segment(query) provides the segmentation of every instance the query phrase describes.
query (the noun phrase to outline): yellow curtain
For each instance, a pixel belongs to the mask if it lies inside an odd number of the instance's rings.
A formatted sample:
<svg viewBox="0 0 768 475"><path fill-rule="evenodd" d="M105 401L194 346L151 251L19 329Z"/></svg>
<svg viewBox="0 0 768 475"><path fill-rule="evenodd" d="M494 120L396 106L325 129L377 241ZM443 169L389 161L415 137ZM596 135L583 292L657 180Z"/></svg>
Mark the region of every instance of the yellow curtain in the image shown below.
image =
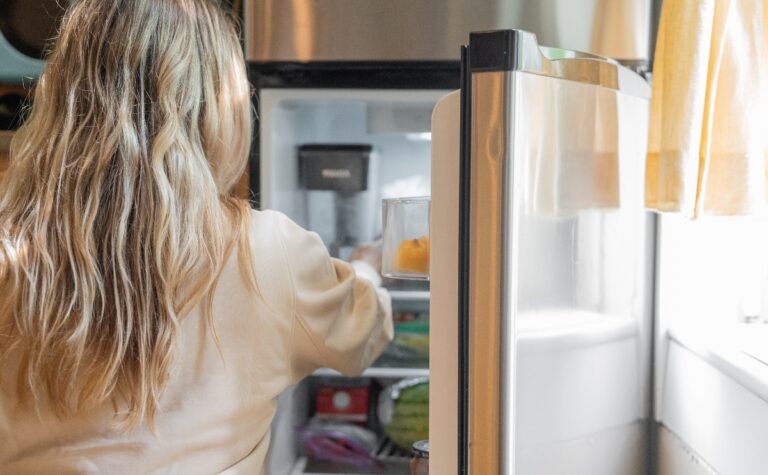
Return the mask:
<svg viewBox="0 0 768 475"><path fill-rule="evenodd" d="M654 64L648 155L646 171L646 206L664 212L676 212L692 217L703 215L739 215L765 212L768 189L767 165L768 110L768 0L665 0L663 4Z"/></svg>

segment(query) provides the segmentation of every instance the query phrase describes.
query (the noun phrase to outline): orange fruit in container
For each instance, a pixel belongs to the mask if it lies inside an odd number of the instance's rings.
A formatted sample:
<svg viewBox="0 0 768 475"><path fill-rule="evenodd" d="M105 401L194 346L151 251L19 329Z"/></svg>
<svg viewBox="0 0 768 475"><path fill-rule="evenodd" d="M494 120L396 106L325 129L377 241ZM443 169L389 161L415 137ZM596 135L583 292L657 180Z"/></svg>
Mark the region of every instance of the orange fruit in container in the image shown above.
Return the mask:
<svg viewBox="0 0 768 475"><path fill-rule="evenodd" d="M429 260L430 244L428 236L421 237L402 241L398 247L395 259L395 267L398 271L405 272L409 272L426 274L429 270Z"/></svg>

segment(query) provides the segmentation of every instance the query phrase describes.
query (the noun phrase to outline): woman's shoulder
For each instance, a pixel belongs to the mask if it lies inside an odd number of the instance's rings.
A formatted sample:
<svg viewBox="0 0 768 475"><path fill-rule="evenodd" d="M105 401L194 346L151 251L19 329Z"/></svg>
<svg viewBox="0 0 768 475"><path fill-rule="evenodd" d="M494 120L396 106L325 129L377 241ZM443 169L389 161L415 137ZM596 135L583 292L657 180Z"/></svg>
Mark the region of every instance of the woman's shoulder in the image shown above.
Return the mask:
<svg viewBox="0 0 768 475"><path fill-rule="evenodd" d="M270 269L276 266L287 267L297 259L307 258L306 252L301 252L308 247L307 243L311 241L314 234L305 230L283 213L273 210L250 210L248 233L248 238L250 242L252 258L262 265L257 265L257 269L267 263Z"/></svg>
<svg viewBox="0 0 768 475"><path fill-rule="evenodd" d="M252 271L251 277L260 297L274 313L281 314L290 313L292 304L292 288L289 267L281 230L282 223L290 220L283 213L269 210L252 210L248 214L245 229L247 233L246 241L249 248L246 253L241 246L239 253L241 266L248 262ZM242 268L231 267L233 275L242 275Z"/></svg>
<svg viewBox="0 0 768 475"><path fill-rule="evenodd" d="M279 211L271 209L262 209L264 210L251 209L249 215L251 226L262 227L277 226L287 222L293 223L293 221L285 214Z"/></svg>
<svg viewBox="0 0 768 475"><path fill-rule="evenodd" d="M267 224L272 223L279 219L287 219L287 216L280 212L275 210L267 209L265 210L251 209L249 214L249 218L252 226L257 225L263 225Z"/></svg>
<svg viewBox="0 0 768 475"><path fill-rule="evenodd" d="M313 232L307 231L282 212L274 210L251 210L249 231L252 242L265 244L271 246L277 241L283 243L304 242L308 240L314 240L317 235Z"/></svg>
<svg viewBox="0 0 768 475"><path fill-rule="evenodd" d="M282 221L288 219L285 215L279 212L270 210L256 210L252 209L249 213L247 227L248 241L250 242L251 252L256 256L272 255L274 257L278 257L280 245L282 239L280 229Z"/></svg>
<svg viewBox="0 0 768 475"><path fill-rule="evenodd" d="M303 281L316 279L324 275L335 275L327 249L318 234L305 229L281 212L272 210L256 211L251 211L250 236L254 257L264 259L265 254L270 254L267 259L275 265L279 261L285 266L289 273L294 285L302 285Z"/></svg>

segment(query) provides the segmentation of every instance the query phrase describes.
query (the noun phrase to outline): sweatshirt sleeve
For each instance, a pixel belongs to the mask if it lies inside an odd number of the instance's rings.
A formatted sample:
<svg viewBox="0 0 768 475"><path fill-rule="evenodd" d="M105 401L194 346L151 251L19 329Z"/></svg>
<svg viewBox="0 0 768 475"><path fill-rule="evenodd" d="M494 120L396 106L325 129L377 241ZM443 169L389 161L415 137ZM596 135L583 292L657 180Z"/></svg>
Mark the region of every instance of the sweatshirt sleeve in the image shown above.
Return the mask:
<svg viewBox="0 0 768 475"><path fill-rule="evenodd" d="M293 318L291 337L291 351L293 380L297 381L320 367L328 367L348 376L358 375L374 362L394 335L390 297L384 289L378 289L366 278L358 277L350 264L330 257L326 248L317 234L304 230L283 215L278 215L277 221L290 277Z"/></svg>

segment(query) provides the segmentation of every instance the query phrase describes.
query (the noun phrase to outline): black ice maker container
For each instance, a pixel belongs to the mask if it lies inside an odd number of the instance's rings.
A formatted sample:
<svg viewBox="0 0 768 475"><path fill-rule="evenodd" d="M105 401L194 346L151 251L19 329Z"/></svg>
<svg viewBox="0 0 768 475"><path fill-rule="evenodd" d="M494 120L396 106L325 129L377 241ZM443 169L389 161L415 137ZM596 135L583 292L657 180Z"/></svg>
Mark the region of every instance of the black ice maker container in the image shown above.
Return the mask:
<svg viewBox="0 0 768 475"><path fill-rule="evenodd" d="M299 147L298 151L300 184L307 192L308 225L311 230L316 231L323 237L331 252L336 257L346 259L356 246L369 242L373 239L375 215L373 184L371 178L373 149L371 145L363 144L306 144Z"/></svg>

